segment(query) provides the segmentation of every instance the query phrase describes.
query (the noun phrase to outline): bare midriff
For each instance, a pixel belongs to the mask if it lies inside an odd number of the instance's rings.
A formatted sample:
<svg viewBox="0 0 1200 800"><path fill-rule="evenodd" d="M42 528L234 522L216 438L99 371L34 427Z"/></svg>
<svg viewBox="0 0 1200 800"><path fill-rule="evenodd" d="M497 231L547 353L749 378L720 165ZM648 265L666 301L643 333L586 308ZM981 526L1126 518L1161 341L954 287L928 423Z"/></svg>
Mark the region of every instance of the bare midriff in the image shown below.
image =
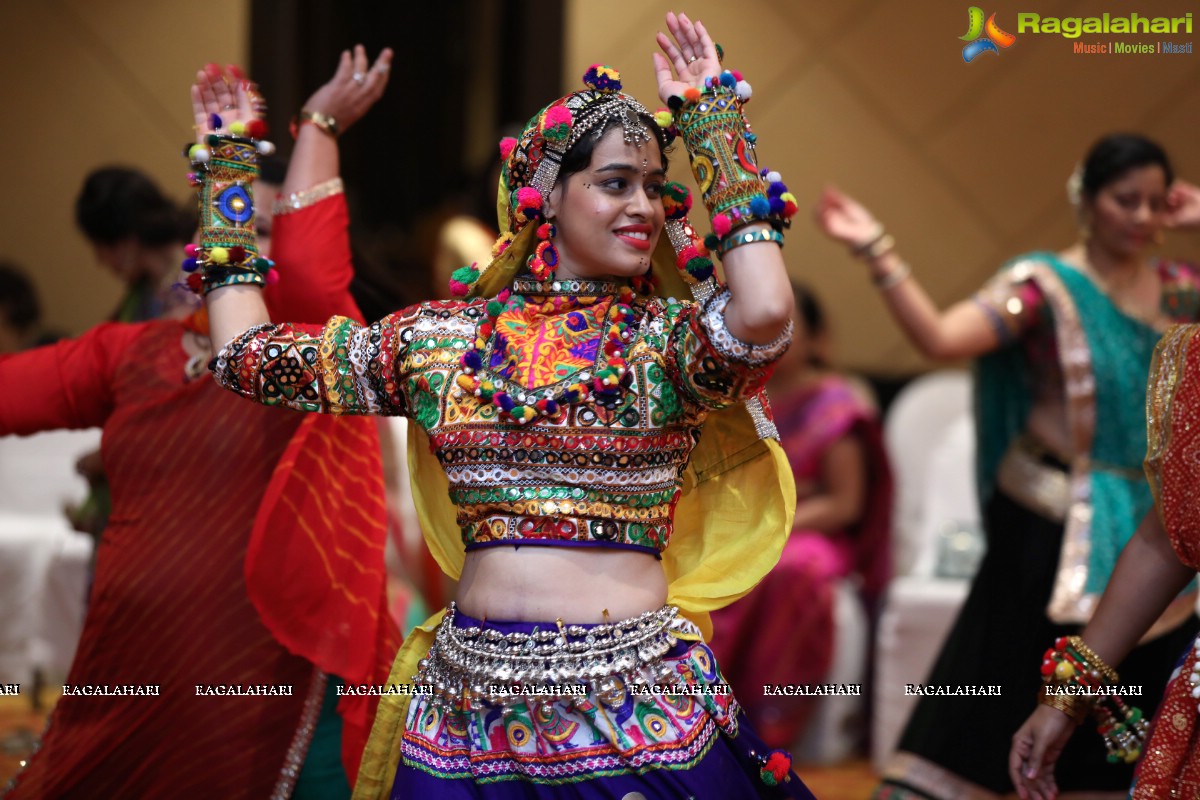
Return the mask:
<svg viewBox="0 0 1200 800"><path fill-rule="evenodd" d="M667 596L667 580L661 562L650 553L597 547L575 548L525 544L518 546L498 545L468 551L456 595L457 606L467 615L498 621L552 621L560 618L567 623L592 623L613 622L663 607Z"/></svg>

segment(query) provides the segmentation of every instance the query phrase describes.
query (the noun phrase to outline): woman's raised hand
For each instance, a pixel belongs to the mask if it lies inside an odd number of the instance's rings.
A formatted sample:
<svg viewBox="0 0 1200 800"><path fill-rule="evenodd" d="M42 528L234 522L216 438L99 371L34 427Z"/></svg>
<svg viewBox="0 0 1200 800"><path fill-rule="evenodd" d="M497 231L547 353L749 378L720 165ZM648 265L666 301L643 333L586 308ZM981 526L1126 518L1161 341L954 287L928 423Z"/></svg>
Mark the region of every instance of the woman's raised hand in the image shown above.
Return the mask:
<svg viewBox="0 0 1200 800"><path fill-rule="evenodd" d="M663 53L652 53L660 98L665 105L671 96L682 96L687 89L692 87L704 89L704 78L718 75L721 71L715 45L701 22L693 22L686 15L667 12L666 24L671 36L658 32L655 38Z"/></svg>
<svg viewBox="0 0 1200 800"><path fill-rule="evenodd" d="M859 248L875 240L883 230L882 226L866 208L849 196L832 187L827 187L821 194L814 212L815 221L822 232L832 239L843 243L853 248Z"/></svg>
<svg viewBox="0 0 1200 800"><path fill-rule="evenodd" d="M211 62L197 73L191 89L191 100L197 141L202 143L207 135L215 132L213 126L213 114L218 116L225 131L234 122L244 123L261 118L266 108L256 86L246 78L236 66L231 65L224 69Z"/></svg>
<svg viewBox="0 0 1200 800"><path fill-rule="evenodd" d="M1167 196L1167 212L1166 227L1173 229L1191 229L1200 228L1200 188L1195 185L1181 179L1176 179L1169 190Z"/></svg>
<svg viewBox="0 0 1200 800"><path fill-rule="evenodd" d="M303 105L305 109L327 115L336 120L339 131L343 132L360 119L381 98L388 81L393 55L392 48L383 48L373 64L369 63L364 45L357 44L352 51L343 51L336 70L330 80L314 92Z"/></svg>

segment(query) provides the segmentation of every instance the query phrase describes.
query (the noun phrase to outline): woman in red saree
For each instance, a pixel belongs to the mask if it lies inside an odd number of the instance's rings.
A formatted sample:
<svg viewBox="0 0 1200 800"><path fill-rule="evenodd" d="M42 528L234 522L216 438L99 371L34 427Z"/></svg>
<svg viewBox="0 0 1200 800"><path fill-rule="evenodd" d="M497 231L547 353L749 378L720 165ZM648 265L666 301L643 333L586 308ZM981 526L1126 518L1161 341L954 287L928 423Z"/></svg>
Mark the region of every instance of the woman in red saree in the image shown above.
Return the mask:
<svg viewBox="0 0 1200 800"><path fill-rule="evenodd" d="M714 613L714 647L728 678L764 740L772 747L788 748L796 744L815 706L816 697L767 695L764 686L782 684L821 684L831 668L835 640L834 605L836 583L857 574L862 598L872 613L888 579L890 564L888 541L892 503L892 480L876 411L859 386L830 369L826 355L827 329L823 311L810 291L794 284L796 337L769 384L777 428L796 482L797 503L794 527L778 564L749 595Z"/></svg>
<svg viewBox="0 0 1200 800"><path fill-rule="evenodd" d="M384 559L386 520L377 433L370 420L282 415L240 401L218 387L205 367L212 354L201 312L185 320L101 324L74 340L0 358L0 435L103 426L102 453L114 506L100 549L84 630L64 690L39 748L10 787L7 798L194 797L241 798L347 796L375 708L367 693L341 695L338 686L384 682L400 637L386 610ZM353 275L335 139L313 126L301 126L283 192L288 213L276 214L273 253L282 274L267 300L277 313L319 321L333 314L361 315L347 288ZM366 72L366 54L345 54L336 76L309 99L309 106L351 125L381 96L390 57L387 50L361 83L351 71ZM236 464L239 480L213 481Z"/></svg>

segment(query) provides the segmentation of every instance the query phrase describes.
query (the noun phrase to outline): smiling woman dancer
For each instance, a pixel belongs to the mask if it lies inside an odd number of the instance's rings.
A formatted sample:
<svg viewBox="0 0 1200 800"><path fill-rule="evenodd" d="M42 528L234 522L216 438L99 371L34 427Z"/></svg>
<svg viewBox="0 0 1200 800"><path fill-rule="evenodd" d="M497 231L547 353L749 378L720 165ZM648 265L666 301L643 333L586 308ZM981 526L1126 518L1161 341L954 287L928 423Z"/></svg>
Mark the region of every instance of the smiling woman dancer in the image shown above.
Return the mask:
<svg viewBox="0 0 1200 800"><path fill-rule="evenodd" d="M978 477L989 546L965 602L927 681L931 685L1000 685L1003 698L922 696L907 724L877 798L992 798L1012 790L1006 757L1010 738L1033 706L1041 684L1036 665L1050 642L1080 632L1108 581L1119 553L1153 503L1140 467L1145 450L1145 378L1156 341L1172 322L1195 320L1200 309L1200 275L1191 264L1150 257L1150 249L1165 226L1195 226L1189 215L1200 191L1174 177L1169 160L1159 145L1139 135L1113 134L1096 141L1070 182L1070 195L1080 219L1081 240L1061 251L1030 253L1010 261L978 294L939 312L898 255L894 241L863 206L836 191L828 191L818 204L818 222L825 232L866 260L890 312L915 344L928 356L944 359L974 358ZM1155 702L1178 654L1198 629L1192 591L1175 599L1125 664L1129 678L1146 687L1145 710ZM1065 790L1123 798L1133 767L1106 763L1106 748L1097 738L1076 737L1062 755L1059 778Z"/></svg>
<svg viewBox="0 0 1200 800"><path fill-rule="evenodd" d="M381 704L356 788L357 797L374 797L810 797L783 752L764 749L725 687L702 634L709 611L746 592L777 561L793 511L794 489L759 396L774 363L788 345L791 294L780 250L783 228L796 203L775 174L759 174L741 107L750 87L720 67L715 46L701 24L670 13L655 62L660 97L676 111L653 114L622 92L615 69L595 65L584 78L590 87L554 101L534 118L518 140L502 142L501 238L489 267L457 271L451 286L470 300L420 303L366 328L335 317L322 330L268 323L252 270L205 265L214 334L227 344L214 363L219 382L249 398L311 412L406 414L415 421L416 492L429 545L444 568L459 581L456 603L415 632L398 657L391 680L430 688L410 699L389 697ZM666 182L664 146L676 130L687 146L715 226L711 246L724 255L728 288L710 279L712 267L686 221L687 192ZM692 288L700 302L666 300L652 293L651 272L674 297Z"/></svg>

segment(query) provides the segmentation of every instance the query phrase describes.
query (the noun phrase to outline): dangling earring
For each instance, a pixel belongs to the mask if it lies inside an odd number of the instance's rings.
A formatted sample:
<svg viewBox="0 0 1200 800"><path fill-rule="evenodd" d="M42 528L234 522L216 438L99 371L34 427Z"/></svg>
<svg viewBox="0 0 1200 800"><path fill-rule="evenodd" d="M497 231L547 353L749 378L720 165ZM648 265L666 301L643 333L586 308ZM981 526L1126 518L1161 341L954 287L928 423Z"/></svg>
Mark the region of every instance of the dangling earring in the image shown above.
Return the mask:
<svg viewBox="0 0 1200 800"><path fill-rule="evenodd" d="M653 275L653 262L651 260L645 272L630 279L630 284L635 293L643 295L648 295L653 294L656 286Z"/></svg>
<svg viewBox="0 0 1200 800"><path fill-rule="evenodd" d="M545 222L539 226L536 232L537 238L542 241L537 245L534 255L531 257L529 266L532 273L536 279L543 282L552 280L559 260L559 254L552 240L557 234L555 225L551 222Z"/></svg>

